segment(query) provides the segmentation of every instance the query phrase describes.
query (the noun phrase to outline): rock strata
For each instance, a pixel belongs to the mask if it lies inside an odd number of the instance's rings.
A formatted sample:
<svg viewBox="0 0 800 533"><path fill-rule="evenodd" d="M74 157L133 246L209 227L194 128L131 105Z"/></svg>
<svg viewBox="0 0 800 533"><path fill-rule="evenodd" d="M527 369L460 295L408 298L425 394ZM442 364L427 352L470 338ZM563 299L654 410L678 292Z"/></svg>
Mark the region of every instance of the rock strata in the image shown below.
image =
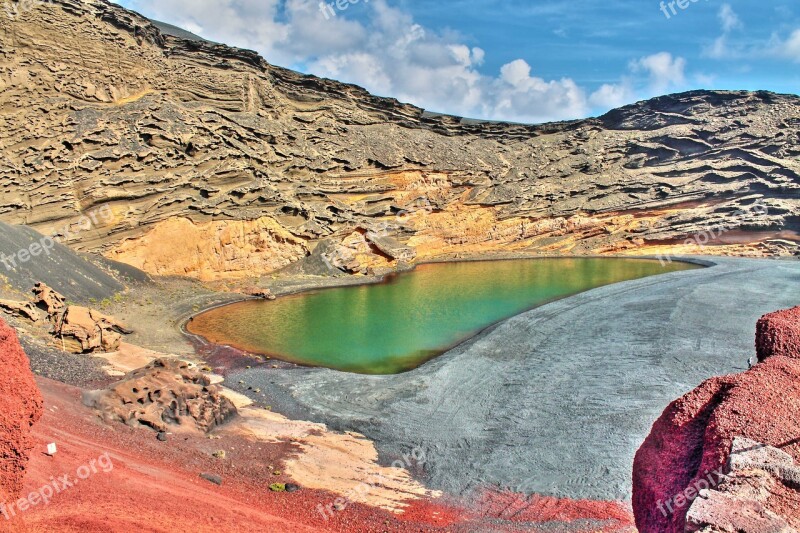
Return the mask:
<svg viewBox="0 0 800 533"><path fill-rule="evenodd" d="M336 271L362 273L453 254L521 251L542 254L693 253L768 256L799 254L800 228L800 97L762 92L695 92L666 96L621 108L599 118L534 126L474 121L431 113L391 99L375 97L359 87L303 75L272 65L253 52L204 41L178 31L163 32L146 18L103 0L54 0L39 3L13 20L0 18L0 104L6 111L0 120L0 222L27 225L80 251L96 252L158 275L186 275L205 280L254 277L305 261L322 242L330 241L345 253ZM364 243L353 242L353 233L361 233Z"/></svg>

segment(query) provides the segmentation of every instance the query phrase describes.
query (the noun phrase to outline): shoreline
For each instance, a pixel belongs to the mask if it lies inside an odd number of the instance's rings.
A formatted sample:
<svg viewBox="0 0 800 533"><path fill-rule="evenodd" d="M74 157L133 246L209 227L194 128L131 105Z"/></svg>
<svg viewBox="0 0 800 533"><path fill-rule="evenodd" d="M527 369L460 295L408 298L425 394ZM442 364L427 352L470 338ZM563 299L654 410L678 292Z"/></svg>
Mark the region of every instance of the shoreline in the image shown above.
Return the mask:
<svg viewBox="0 0 800 533"><path fill-rule="evenodd" d="M462 259L442 258L407 265L403 268L386 274L356 279L330 277L311 280L307 284L284 291L268 287L276 298L292 296L331 289L377 285L388 283L393 277L413 272L419 267L427 265L462 263L529 260L568 259L612 259L662 261L660 256L604 256L598 255L576 256L532 256L525 254L500 254L501 257L476 256ZM308 368L326 368L328 367L304 365L287 360L280 355L249 350L227 344L219 344L209 340L202 335L190 332L187 327L195 318L214 310L245 302L262 300L264 298L242 295L242 297L228 302L217 303L186 316L178 317L175 321L180 322L179 331L191 340L205 346L216 346L238 351L242 353L281 361L287 364ZM553 302L580 294L580 292L565 296L557 297L536 304L510 316L499 320L485 326L461 340L445 348L430 359L424 362L420 366L452 350L489 329L505 321ZM679 256L670 259L669 263L683 263L697 265L704 268L711 268L717 265L714 261L697 257ZM647 277L660 276L668 273L662 273ZM288 283L296 282L290 279Z"/></svg>
<svg viewBox="0 0 800 533"><path fill-rule="evenodd" d="M624 492L597 491L597 486L574 485L574 473L547 473L546 463L535 464L536 456L547 457L578 445L592 444L600 433L578 439L571 435L576 423L547 422L562 428L557 445L526 442L524 438L547 429L538 423L519 431L518 424L539 411L554 417L569 404L569 394L591 385L597 369L576 367L554 371L547 364L570 358L539 346L540 341L548 342L547 322L575 312L585 318L566 322L568 331L620 321L587 308L592 307L614 313L620 305L629 305L607 295L638 294L639 299L654 291L670 296L669 288L685 277L721 279L736 273L738 264L744 269L786 270L800 274L800 262L795 260L704 257L673 257L677 261L709 267L649 276L592 289L542 304L491 325L416 369L399 375L368 376L284 363L273 369L269 363L247 363L254 358L229 347L224 385L236 393L247 395L258 405L274 406L273 412L295 423L324 423L332 433L362 433L377 450L376 466L386 467L413 450L420 449L432 460L408 471L429 490L442 493L466 505L480 500L482 494L505 490L522 497L557 498L562 502L616 502L624 508L630 500ZM256 298L214 291L192 280L164 279L132 287L133 298L156 300L162 308L141 305L136 316L157 315L160 331L186 339L188 349L177 357L198 362L209 360L192 341L202 342L210 353L223 348L182 330L186 323L175 316L194 316L209 309ZM280 279L287 289L281 296L315 290L383 282L396 272L373 281L361 279ZM605 458L592 468L578 466L592 476L599 466L598 480L620 472L620 463ZM516 478L516 466L536 467L536 478L554 479L551 486L525 485L532 477ZM590 396L571 406L601 419ZM553 258L527 255L520 257L477 257L463 261L487 261ZM546 356L530 358L517 344L525 336L528 347L546 352ZM581 351L586 340L604 340L604 335L595 334L565 345ZM652 256L598 256L603 259L659 260ZM638 370L614 372L613 380L636 378ZM657 415L660 400L651 398L643 404ZM555 394L536 396L540 388L555 387ZM684 380L673 380L667 386L683 391ZM593 451L586 447L572 457L591 457ZM670 322L642 318L647 327ZM725 372L718 367L707 367L708 377ZM148 342L134 344L160 343L160 337L147 335ZM507 449L508 461L499 460L496 453ZM256 398L251 391L261 387L267 394ZM656 417L638 413L648 425ZM455 261L437 260L413 265L436 264ZM577 379L576 386L565 385L564 379ZM639 443L618 447L634 451ZM680 394L667 393L662 394L671 401ZM619 421L605 419L604 425L614 426ZM200 302L217 300L209 306L198 306ZM606 353L591 344L592 352ZM743 288L753 280L745 276ZM646 386L646 377L637 386ZM194 304L196 309L182 313ZM434 412L425 412L432 404Z"/></svg>

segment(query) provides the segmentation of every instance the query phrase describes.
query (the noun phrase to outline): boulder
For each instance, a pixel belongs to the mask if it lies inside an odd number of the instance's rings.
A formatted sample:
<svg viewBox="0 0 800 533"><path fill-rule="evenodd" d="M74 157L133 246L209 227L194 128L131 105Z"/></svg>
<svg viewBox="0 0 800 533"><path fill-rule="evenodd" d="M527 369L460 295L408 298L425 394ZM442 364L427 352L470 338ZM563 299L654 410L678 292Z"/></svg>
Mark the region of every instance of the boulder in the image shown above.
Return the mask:
<svg viewBox="0 0 800 533"><path fill-rule="evenodd" d="M685 531L784 531L784 524L800 531L800 475L794 466L800 459L800 361L794 348L800 326L797 309L765 316L758 330L756 344L771 355L745 373L711 379L667 407L636 454L633 470L633 509L639 531L643 533L681 533ZM743 529L725 529L736 523L745 524ZM737 476L729 477L730 472L738 472Z"/></svg>
<svg viewBox="0 0 800 533"><path fill-rule="evenodd" d="M40 282L35 285L32 291L34 295L34 304L45 312L50 317L58 316L63 313L67 306L65 297L45 284Z"/></svg>
<svg viewBox="0 0 800 533"><path fill-rule="evenodd" d="M119 349L123 334L131 334L130 330L113 318L90 308L67 305L66 300L62 295L43 283L37 283L33 289L34 300L28 303L20 302L0 302L0 307L9 310L36 322L49 321L52 326L51 333L61 341L61 348L74 353L113 352Z"/></svg>
<svg viewBox="0 0 800 533"><path fill-rule="evenodd" d="M37 324L43 323L47 317L46 313L31 302L23 302L8 300L0 300L0 309L1 309L13 315L22 317L31 321Z"/></svg>
<svg viewBox="0 0 800 533"><path fill-rule="evenodd" d="M252 287L248 287L244 292L246 295L267 300L275 300L276 296L272 293L270 289L266 288Z"/></svg>
<svg viewBox="0 0 800 533"><path fill-rule="evenodd" d="M69 306L55 325L54 334L62 340L64 348L74 353L89 353L97 351L104 352L114 352L118 350L122 339L122 334L129 334L131 331L111 317L102 314L97 311L85 307Z"/></svg>
<svg viewBox="0 0 800 533"><path fill-rule="evenodd" d="M793 458L781 450L738 436L734 441L725 474L717 486L701 491L688 510L686 521L686 532L709 531L744 531L750 533L789 533L795 531L784 517L778 515L779 511L771 500L773 496L791 489L800 477L800 469L795 467Z"/></svg>
<svg viewBox="0 0 800 533"><path fill-rule="evenodd" d="M223 395L220 387L212 384L209 376L199 371L187 362L171 359L158 359L146 367L133 372L107 390L88 392L84 394L84 403L98 410L105 422L122 422L134 427L145 426L160 432L182 430L206 433L225 423L238 413L231 401Z"/></svg>

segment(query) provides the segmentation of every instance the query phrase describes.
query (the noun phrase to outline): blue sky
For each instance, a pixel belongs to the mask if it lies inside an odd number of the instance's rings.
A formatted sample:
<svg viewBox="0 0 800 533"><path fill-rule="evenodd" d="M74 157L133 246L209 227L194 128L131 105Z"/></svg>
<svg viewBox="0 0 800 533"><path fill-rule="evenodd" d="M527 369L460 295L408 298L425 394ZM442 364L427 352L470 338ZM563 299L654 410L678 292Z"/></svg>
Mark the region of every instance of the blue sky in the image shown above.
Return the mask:
<svg viewBox="0 0 800 533"><path fill-rule="evenodd" d="M661 94L699 88L767 90L797 94L800 87L800 5L794 0L759 2L751 0L684 0L660 3L656 0L337 0L323 8L318 0L119 0L121 4L153 18L176 24L210 39L257 50L272 63L361 85L379 95L395 97L431 110L478 118L533 122L578 118L599 114L611 108Z"/></svg>

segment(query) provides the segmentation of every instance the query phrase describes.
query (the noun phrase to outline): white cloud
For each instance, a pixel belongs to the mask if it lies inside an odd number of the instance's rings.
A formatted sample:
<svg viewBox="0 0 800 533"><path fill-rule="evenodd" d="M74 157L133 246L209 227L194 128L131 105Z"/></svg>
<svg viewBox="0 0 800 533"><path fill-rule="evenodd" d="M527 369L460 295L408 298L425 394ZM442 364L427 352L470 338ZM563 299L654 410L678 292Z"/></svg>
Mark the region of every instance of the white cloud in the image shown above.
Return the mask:
<svg viewBox="0 0 800 533"><path fill-rule="evenodd" d="M408 12L388 5L385 0L360 1L346 10L323 13L319 0L131 0L132 7L154 18L181 26L212 40L256 50L272 63L363 86L374 93L397 98L431 110L469 117L526 122L538 122L586 117L595 109L605 110L635 101L645 85L649 96L655 91L677 88L684 83L686 62L665 52L631 62L631 72L640 76L624 76L618 84L608 83L590 94L570 78L548 80L536 75L536 68L523 59L512 60L495 73L481 72L487 54L480 48L468 45L457 34L436 32L417 23ZM360 10L358 20L351 18L356 10Z"/></svg>
<svg viewBox="0 0 800 533"><path fill-rule="evenodd" d="M741 20L729 4L723 4L718 15L723 27L723 31L727 33L742 26Z"/></svg>
<svg viewBox="0 0 800 533"><path fill-rule="evenodd" d="M730 33L737 29L741 29L743 24L738 16L729 4L723 4L718 12L718 16L722 29L722 34L709 46L704 51L705 56L716 59L732 59L740 56L743 52L737 47L730 47L729 40Z"/></svg>
<svg viewBox="0 0 800 533"><path fill-rule="evenodd" d="M594 107L609 109L619 107L632 102L635 98L635 92L628 81L624 81L619 84L604 84L590 95L589 102Z"/></svg>
<svg viewBox="0 0 800 533"><path fill-rule="evenodd" d="M785 41L779 41L776 48L777 55L788 58L795 62L800 62L800 29L796 29Z"/></svg>
<svg viewBox="0 0 800 533"><path fill-rule="evenodd" d="M681 57L673 57L669 52L660 52L631 62L630 67L633 72L646 72L649 77L651 88L659 92L661 92L684 85L686 81L685 69L686 67L686 60Z"/></svg>

